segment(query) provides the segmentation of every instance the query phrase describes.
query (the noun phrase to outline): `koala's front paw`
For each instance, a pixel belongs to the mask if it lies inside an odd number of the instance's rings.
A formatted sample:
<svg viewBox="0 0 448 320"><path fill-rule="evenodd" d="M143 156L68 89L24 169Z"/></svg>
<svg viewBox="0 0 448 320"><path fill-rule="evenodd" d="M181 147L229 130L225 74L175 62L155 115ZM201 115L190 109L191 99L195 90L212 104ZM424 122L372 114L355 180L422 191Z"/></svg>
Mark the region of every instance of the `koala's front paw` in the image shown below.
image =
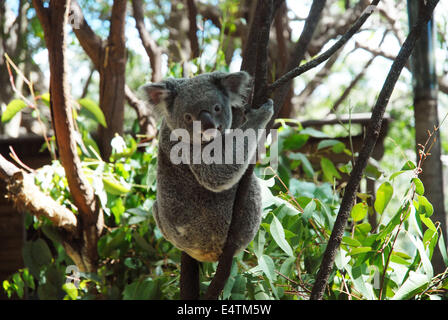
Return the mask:
<svg viewBox="0 0 448 320"><path fill-rule="evenodd" d="M246 115L247 119L248 119L247 123L247 127L256 128L264 128L271 118L274 112L273 103L272 99L267 99L269 100L257 109L251 109Z"/></svg>
<svg viewBox="0 0 448 320"><path fill-rule="evenodd" d="M272 99L268 99L267 102L262 105L258 110L263 113L263 114L269 122L274 113L274 108L273 101Z"/></svg>

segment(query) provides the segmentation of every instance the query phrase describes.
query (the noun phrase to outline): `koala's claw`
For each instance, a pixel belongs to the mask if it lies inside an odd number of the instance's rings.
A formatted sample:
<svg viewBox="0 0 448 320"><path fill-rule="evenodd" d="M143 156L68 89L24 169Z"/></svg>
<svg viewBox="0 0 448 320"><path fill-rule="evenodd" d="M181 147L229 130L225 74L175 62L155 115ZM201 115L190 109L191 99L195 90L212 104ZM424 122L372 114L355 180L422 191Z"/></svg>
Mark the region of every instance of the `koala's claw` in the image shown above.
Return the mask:
<svg viewBox="0 0 448 320"><path fill-rule="evenodd" d="M265 103L259 108L266 112L271 114L271 117L274 113L274 108L273 101L272 99L268 99L266 103Z"/></svg>

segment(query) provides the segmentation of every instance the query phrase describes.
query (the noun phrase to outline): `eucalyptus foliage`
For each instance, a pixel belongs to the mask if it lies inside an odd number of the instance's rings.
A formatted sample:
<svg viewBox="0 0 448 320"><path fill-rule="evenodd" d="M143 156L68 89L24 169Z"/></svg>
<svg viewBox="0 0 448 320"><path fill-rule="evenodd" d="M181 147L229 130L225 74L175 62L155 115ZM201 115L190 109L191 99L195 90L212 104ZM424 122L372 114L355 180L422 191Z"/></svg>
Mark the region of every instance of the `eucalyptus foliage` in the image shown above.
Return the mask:
<svg viewBox="0 0 448 320"><path fill-rule="evenodd" d="M49 222L27 214L26 226L31 237L25 244L22 250L25 266L3 283L3 288L9 296L45 299L179 299L180 251L164 239L156 225L152 213L152 206L155 200L157 152L156 143L143 143L128 135L123 138L118 136L112 141L113 153L109 161L100 158L93 141L80 123L78 123L83 141L79 150L82 157L83 170L94 188L105 214L106 231L98 242L99 266L97 274L73 272L73 263L62 247L57 229ZM346 154L350 160L352 152L342 143L317 130L304 128L300 124L296 127L281 126L276 143L279 153L279 164L276 170L260 163L256 168L263 194L263 219L259 232L247 249L235 256L230 277L222 294L222 299L307 299L315 279L339 206L345 176L350 173L351 161L346 164L334 164L330 157L335 154ZM431 220L433 209L424 194L424 186L418 178L416 165L408 160L401 169L386 178L379 168L372 166L368 177L380 182L373 202L368 200L372 195L360 192L337 255L335 265L326 293L326 299L441 299L447 297L448 281L446 274L434 275L430 261L436 246L447 252L437 223ZM62 166L57 160L36 171L35 180L41 189L75 212ZM205 291L216 269L217 263L201 263L201 290ZM395 179L402 175L410 176L406 194L394 194ZM314 153L302 152L312 136L322 139ZM372 228L367 217L375 213L379 216L378 227ZM101 116L89 100L92 118L101 123ZM402 203L397 209L391 205L392 199L398 199Z"/></svg>

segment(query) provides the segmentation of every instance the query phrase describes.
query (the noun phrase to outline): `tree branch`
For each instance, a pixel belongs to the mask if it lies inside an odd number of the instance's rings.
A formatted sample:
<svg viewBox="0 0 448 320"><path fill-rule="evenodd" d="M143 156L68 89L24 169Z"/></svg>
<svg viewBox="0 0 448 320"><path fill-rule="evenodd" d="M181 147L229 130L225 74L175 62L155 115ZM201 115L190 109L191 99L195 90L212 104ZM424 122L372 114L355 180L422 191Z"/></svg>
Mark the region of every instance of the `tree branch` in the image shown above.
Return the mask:
<svg viewBox="0 0 448 320"><path fill-rule="evenodd" d="M162 80L162 50L152 38L145 26L144 19L143 6L141 0L133 0L132 3L133 11L133 15L136 23L136 27L139 33L142 44L149 58L152 71L151 82L158 82Z"/></svg>
<svg viewBox="0 0 448 320"><path fill-rule="evenodd" d="M191 57L192 59L200 56L199 44L197 34L197 29L198 31L196 20L197 15L198 11L196 5L195 0L186 0L187 4L189 23L189 27L188 34L190 42L191 52Z"/></svg>
<svg viewBox="0 0 448 320"><path fill-rule="evenodd" d="M295 45L293 52L289 58L288 66L286 70L289 71L295 68L304 58L307 50L317 26L326 3L326 0L314 0L312 4L302 32L299 39ZM278 87L275 93L274 98L275 113L269 124L270 127L279 113L284 103L290 89L292 77L290 80L286 81Z"/></svg>
<svg viewBox="0 0 448 320"><path fill-rule="evenodd" d="M254 98L252 104L252 108L257 108L267 100L266 88L268 82L267 78L268 74L268 47L271 24L274 16L273 5L273 1L259 1L257 9L256 13L260 12L260 22L256 44L256 62L255 69L254 92ZM262 21L267 18L270 21Z"/></svg>
<svg viewBox="0 0 448 320"><path fill-rule="evenodd" d="M271 24L274 14L272 12L270 17L266 17L259 14L261 9L262 9L265 1L258 1L255 13L253 17L246 41L243 51L241 70L248 72L252 76L254 76L256 71L257 65L259 60L257 56L258 54L257 50L261 47L258 41L260 34L260 28L265 22ZM279 7L282 1L276 0L276 5L275 9ZM269 19L266 21L262 20L264 19Z"/></svg>
<svg viewBox="0 0 448 320"><path fill-rule="evenodd" d="M355 44L356 47L364 50L373 54L373 55L380 56L382 57L393 61L396 57L396 56L390 54L378 49L371 48L362 44L358 43ZM448 82L444 75L438 77L438 86L440 91L446 94L448 94ZM409 70L410 68L409 62L407 62L405 66L405 68Z"/></svg>
<svg viewBox="0 0 448 320"><path fill-rule="evenodd" d="M48 33L50 29L50 21L48 9L43 6L43 4L42 0L33 0L33 5L35 9L38 18L41 23L44 33Z"/></svg>
<svg viewBox="0 0 448 320"><path fill-rule="evenodd" d="M355 87L362 78L364 77L365 73L373 61L376 57L377 56L372 56L364 66L362 69L351 82L344 90L343 92L333 105L330 112L336 112L336 111L342 103L342 102L346 100L350 93Z"/></svg>
<svg viewBox="0 0 448 320"><path fill-rule="evenodd" d="M80 21L78 28L73 28L73 30L80 43L80 44L95 66L98 71L101 63L102 54L104 47L104 42L90 27L85 19L81 8L76 0L71 0L71 10L73 11L73 15Z"/></svg>
<svg viewBox="0 0 448 320"><path fill-rule="evenodd" d="M13 201L16 208L20 211L28 211L32 214L38 217L44 216L50 220L56 226L66 230L69 232L74 233L77 227L77 220L73 212L58 203L50 197L42 192L35 184L33 175L28 174L18 168L0 155L0 179L4 181L7 187L9 198Z"/></svg>
<svg viewBox="0 0 448 320"><path fill-rule="evenodd" d="M100 73L101 78L102 63L105 47L105 43L91 28L85 19L82 10L76 0L71 0L71 8L80 23L79 28L73 28L75 35L86 53L92 61L95 67ZM143 45L149 57L152 70L152 81L155 82L162 80L161 67L161 55L162 51L151 37L145 28L144 23L143 7L141 0L132 0L134 17ZM140 126L145 134L151 136L155 131L155 126L151 127L145 123L154 123L154 119L144 119L146 113L142 112L144 103L138 99L129 87L125 86L125 98L128 102L130 106L134 108L137 112L139 123L146 125ZM121 37L115 38L115 41L123 42L125 40ZM122 25L122 19L118 19L118 24ZM114 30L117 32L115 25ZM111 26L111 34L112 32L112 24Z"/></svg>
<svg viewBox="0 0 448 320"><path fill-rule="evenodd" d="M293 69L285 74L268 87L268 90L271 92L289 82L294 78L298 76L311 69L316 67L329 58L343 46L360 28L368 18L374 10L372 9L370 10L365 10L363 13L353 25L334 45L324 52L317 57L306 63ZM377 6L380 0L373 0L370 6ZM301 63L298 60L297 63Z"/></svg>
<svg viewBox="0 0 448 320"><path fill-rule="evenodd" d="M267 50L269 39L269 33L274 13L274 6L272 0L266 1L259 1L257 5L254 21L253 20L249 34L249 39L254 42L247 42L245 58L243 57L242 68L248 68L252 74L256 74L259 79L255 78L255 96L252 104L252 108L257 108L267 97L266 92L263 88L266 86L267 72ZM247 198L254 168L254 165L249 165L237 188L232 217L225 245L224 246L215 275L208 288L204 298L216 300L222 291L230 274L232 260L237 248L235 239L239 239L239 227L242 223L245 212L243 210L244 204ZM247 52L253 52L254 56L247 55ZM256 60L249 62L244 59Z"/></svg>
<svg viewBox="0 0 448 320"><path fill-rule="evenodd" d="M330 75L331 69L337 60L338 58L338 52L331 57L327 61L325 64L313 78L312 80L307 83L305 87L296 97L298 102L296 106L302 107L308 99L312 94L317 87L322 84L323 80L327 78Z"/></svg>
<svg viewBox="0 0 448 320"><path fill-rule="evenodd" d="M125 84L125 92L126 100L131 107L136 111L138 120L139 122L140 130L150 139L154 138L157 134L156 127L156 123L154 117L150 114L150 110L147 106L143 101L139 100L129 87Z"/></svg>
<svg viewBox="0 0 448 320"><path fill-rule="evenodd" d="M392 65L373 109L370 123L367 130L363 145L350 176L333 229L324 254L322 262L313 287L310 299L314 299L318 300L322 299L327 282L333 267L336 252L339 248L347 221L365 168L378 138L380 131L385 110L396 83L415 45L416 41L420 35L423 27L431 18L432 13L439 0L428 0L423 13L419 18L418 22L411 30Z"/></svg>
<svg viewBox="0 0 448 320"><path fill-rule="evenodd" d="M66 44L65 32L64 27L67 21L68 11L68 1L54 1L50 2L50 9L45 17L41 17L51 25L51 33L45 33L45 40L48 48L50 71L50 102L53 119L53 125L55 132L61 162L65 170L68 183L73 199L74 203L79 210L79 214L87 220L92 220L96 221L97 209L93 189L82 174L82 169L80 160L77 153L77 148L74 133L75 132L72 115L73 115L70 104L70 93L68 88L67 67L64 53ZM40 11L44 9L41 1L33 0L36 11Z"/></svg>

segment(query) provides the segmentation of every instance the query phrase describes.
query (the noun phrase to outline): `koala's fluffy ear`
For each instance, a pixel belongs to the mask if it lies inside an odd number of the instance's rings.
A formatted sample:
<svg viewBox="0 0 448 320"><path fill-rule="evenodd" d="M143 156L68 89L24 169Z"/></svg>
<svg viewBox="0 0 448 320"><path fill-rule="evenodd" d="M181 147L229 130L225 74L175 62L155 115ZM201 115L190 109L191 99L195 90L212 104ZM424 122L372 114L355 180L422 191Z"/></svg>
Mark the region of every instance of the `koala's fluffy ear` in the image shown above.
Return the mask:
<svg viewBox="0 0 448 320"><path fill-rule="evenodd" d="M221 85L225 88L229 96L230 100L230 104L235 107L243 107L243 102L249 92L251 79L250 75L246 71L234 72L236 73L225 74L220 77L220 81Z"/></svg>
<svg viewBox="0 0 448 320"><path fill-rule="evenodd" d="M170 97L173 93L171 89L167 87L166 83L162 82L160 83L152 83L144 85L142 88L146 94L149 101L151 105L157 106L166 101L166 99Z"/></svg>

